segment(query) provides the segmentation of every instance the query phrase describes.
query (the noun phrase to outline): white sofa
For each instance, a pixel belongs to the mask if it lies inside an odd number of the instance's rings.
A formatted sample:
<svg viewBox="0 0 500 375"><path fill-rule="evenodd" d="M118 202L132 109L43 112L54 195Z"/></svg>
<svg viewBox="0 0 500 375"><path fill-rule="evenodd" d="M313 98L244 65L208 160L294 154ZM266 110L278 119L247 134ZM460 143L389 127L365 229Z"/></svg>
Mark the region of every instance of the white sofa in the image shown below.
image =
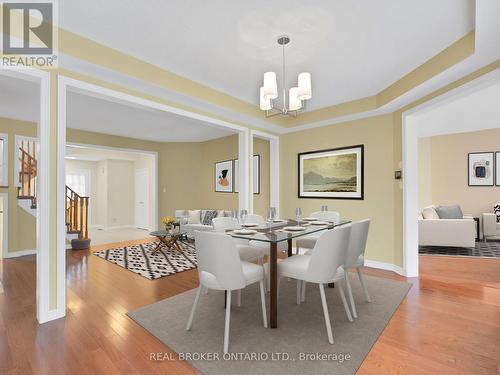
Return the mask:
<svg viewBox="0 0 500 375"><path fill-rule="evenodd" d="M419 246L433 246L475 248L476 224L472 216L463 215L463 219L440 219L437 215L425 215L422 213L430 207L428 207L419 214L418 222L419 230Z"/></svg>
<svg viewBox="0 0 500 375"><path fill-rule="evenodd" d="M224 216L232 216L232 211L224 210L198 209L194 210L176 210L175 215L180 224L180 231L187 231L187 238L194 238L194 231L214 231L212 224L210 219L210 224L204 224L205 215L210 211L217 211L217 217ZM199 217L195 220L190 220L189 215L189 211L199 211Z"/></svg>
<svg viewBox="0 0 500 375"><path fill-rule="evenodd" d="M500 238L500 223L497 223L496 215L493 213L483 213L482 216L483 234L483 238L486 243L488 237L496 237Z"/></svg>

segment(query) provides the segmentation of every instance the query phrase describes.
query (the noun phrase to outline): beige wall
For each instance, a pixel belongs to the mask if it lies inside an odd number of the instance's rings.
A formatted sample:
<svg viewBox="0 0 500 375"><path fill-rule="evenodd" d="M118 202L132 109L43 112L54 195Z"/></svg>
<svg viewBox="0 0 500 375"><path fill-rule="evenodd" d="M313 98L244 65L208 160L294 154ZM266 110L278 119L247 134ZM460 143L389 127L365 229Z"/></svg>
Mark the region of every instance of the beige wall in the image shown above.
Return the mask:
<svg viewBox="0 0 500 375"><path fill-rule="evenodd" d="M36 247L36 222L35 217L25 211L18 205L17 192L17 187L13 185L19 177L15 176L14 167L14 161L16 157L15 148L15 135L21 135L25 136L36 137L37 130L35 124L28 122L4 118L0 118L0 133L8 133L8 169L9 187L0 187L0 193L8 193L8 226L9 230L8 237L8 249L9 253L14 253L23 250L34 250Z"/></svg>
<svg viewBox="0 0 500 375"><path fill-rule="evenodd" d="M432 175L431 171L432 161L432 153L431 140L430 136L425 138L420 138L418 142L418 151L419 159L418 164L419 180L418 184L419 206L421 208L423 208L433 204L432 189Z"/></svg>
<svg viewBox="0 0 500 375"><path fill-rule="evenodd" d="M425 173L420 174L419 178L431 185L432 204L447 205L459 204L463 212L479 218L483 212L491 212L494 204L500 202L500 186L468 186L468 153L477 152L500 151L500 129L488 130L431 137L423 140L430 143L431 152L430 163L430 169ZM419 163L423 157L419 156Z"/></svg>
<svg viewBox="0 0 500 375"><path fill-rule="evenodd" d="M395 220L394 197L397 193L393 175L394 171L394 127L392 115L385 115L300 132L287 134L281 137L281 148L280 163L281 177L280 181L281 189L280 199L283 217L294 217L294 208L301 207L305 216L311 212L319 210L321 205L326 204L330 210L338 211L343 218L354 220L368 218L372 219L366 255L368 259L390 263L397 263L401 248L394 245L395 231ZM316 199L298 198L297 154L302 152L349 146L358 144L364 144L364 200Z"/></svg>
<svg viewBox="0 0 500 375"><path fill-rule="evenodd" d="M108 167L107 172L108 185L107 194L108 208L106 226L109 227L134 225L135 220L134 215L134 193L135 169L134 162L119 160L107 160Z"/></svg>

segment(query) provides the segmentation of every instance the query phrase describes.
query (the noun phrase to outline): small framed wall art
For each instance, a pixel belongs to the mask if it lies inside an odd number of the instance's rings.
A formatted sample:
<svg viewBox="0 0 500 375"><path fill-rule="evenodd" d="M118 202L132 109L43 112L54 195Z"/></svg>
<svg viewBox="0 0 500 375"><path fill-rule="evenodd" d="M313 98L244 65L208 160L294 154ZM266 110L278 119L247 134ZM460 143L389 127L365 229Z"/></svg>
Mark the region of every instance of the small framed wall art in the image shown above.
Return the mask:
<svg viewBox="0 0 500 375"><path fill-rule="evenodd" d="M229 193L233 192L233 160L229 160L225 161L215 162L215 192L222 192Z"/></svg>
<svg viewBox="0 0 500 375"><path fill-rule="evenodd" d="M475 152L468 154L468 186L494 186L494 152Z"/></svg>

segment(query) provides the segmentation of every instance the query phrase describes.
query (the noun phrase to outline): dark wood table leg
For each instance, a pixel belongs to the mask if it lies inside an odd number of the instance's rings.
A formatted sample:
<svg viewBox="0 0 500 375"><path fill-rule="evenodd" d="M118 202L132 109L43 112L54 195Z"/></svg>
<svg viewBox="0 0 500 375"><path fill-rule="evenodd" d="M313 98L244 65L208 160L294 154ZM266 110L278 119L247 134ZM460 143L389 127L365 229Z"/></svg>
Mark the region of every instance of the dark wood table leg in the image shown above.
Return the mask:
<svg viewBox="0 0 500 375"><path fill-rule="evenodd" d="M161 249L164 245L163 241L161 237L158 237L159 240L156 246L151 253L152 255L161 250Z"/></svg>
<svg viewBox="0 0 500 375"><path fill-rule="evenodd" d="M292 250L292 239L289 239L287 240L288 244L288 257L292 256L293 255Z"/></svg>
<svg viewBox="0 0 500 375"><path fill-rule="evenodd" d="M269 262L270 268L270 321L270 328L277 328L277 303L278 305L277 296L277 242L270 242L270 258Z"/></svg>
<svg viewBox="0 0 500 375"><path fill-rule="evenodd" d="M328 283L328 287L331 288L335 288L335 284L333 283Z"/></svg>

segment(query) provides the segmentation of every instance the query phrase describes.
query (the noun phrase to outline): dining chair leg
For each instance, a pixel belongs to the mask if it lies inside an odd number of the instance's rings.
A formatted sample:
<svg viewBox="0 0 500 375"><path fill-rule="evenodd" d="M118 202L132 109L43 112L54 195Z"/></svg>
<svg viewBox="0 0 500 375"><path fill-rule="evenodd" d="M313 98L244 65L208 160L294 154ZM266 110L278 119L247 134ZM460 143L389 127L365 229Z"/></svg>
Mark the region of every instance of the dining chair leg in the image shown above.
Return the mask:
<svg viewBox="0 0 500 375"><path fill-rule="evenodd" d="M353 322L353 319L344 293L343 287L341 282L339 282L337 283L339 292L346 314L347 317L350 322Z"/></svg>
<svg viewBox="0 0 500 375"><path fill-rule="evenodd" d="M296 296L297 302L296 300L297 305L300 305L301 301L301 289L302 281L298 279L297 280L297 289Z"/></svg>
<svg viewBox="0 0 500 375"><path fill-rule="evenodd" d="M196 310L200 295L203 288L201 285L200 285L196 293L195 299L192 307L191 311L186 328L186 330L190 330L192 326L192 323L195 311Z"/></svg>
<svg viewBox="0 0 500 375"><path fill-rule="evenodd" d="M259 258L258 264L262 265L264 271L263 275L264 287L264 291L267 292L268 288L268 284L265 264L264 262L264 258L262 257L263 258Z"/></svg>
<svg viewBox="0 0 500 375"><path fill-rule="evenodd" d="M230 315L231 307L230 309L231 303L231 291L226 292L226 306L228 306L228 308L226 308L225 319L224 343L224 353L228 353L229 339L230 319Z"/></svg>
<svg viewBox="0 0 500 375"><path fill-rule="evenodd" d="M345 270L345 279L349 301L351 306L352 314L354 318L357 318L357 311L356 309L351 286L348 272L349 271Z"/></svg>
<svg viewBox="0 0 500 375"><path fill-rule="evenodd" d="M260 283L261 304L262 310L263 319L263 323L265 328L268 328L267 313L265 299L265 287L264 280L261 280Z"/></svg>
<svg viewBox="0 0 500 375"><path fill-rule="evenodd" d="M328 340L330 344L334 344L333 336L332 331L329 313L326 298L325 292L323 284L319 284L320 293L321 297L324 314L325 321L328 338Z"/></svg>
<svg viewBox="0 0 500 375"><path fill-rule="evenodd" d="M366 286L364 280L362 273L359 267L356 268L356 269L362 288L363 288L366 299L368 302L372 302Z"/></svg>
<svg viewBox="0 0 500 375"><path fill-rule="evenodd" d="M241 307L241 289L238 289L236 292L236 303L237 307Z"/></svg>
<svg viewBox="0 0 500 375"><path fill-rule="evenodd" d="M301 298L301 302L305 302L306 290L306 283L307 285L306 281L303 281L302 283Z"/></svg>

